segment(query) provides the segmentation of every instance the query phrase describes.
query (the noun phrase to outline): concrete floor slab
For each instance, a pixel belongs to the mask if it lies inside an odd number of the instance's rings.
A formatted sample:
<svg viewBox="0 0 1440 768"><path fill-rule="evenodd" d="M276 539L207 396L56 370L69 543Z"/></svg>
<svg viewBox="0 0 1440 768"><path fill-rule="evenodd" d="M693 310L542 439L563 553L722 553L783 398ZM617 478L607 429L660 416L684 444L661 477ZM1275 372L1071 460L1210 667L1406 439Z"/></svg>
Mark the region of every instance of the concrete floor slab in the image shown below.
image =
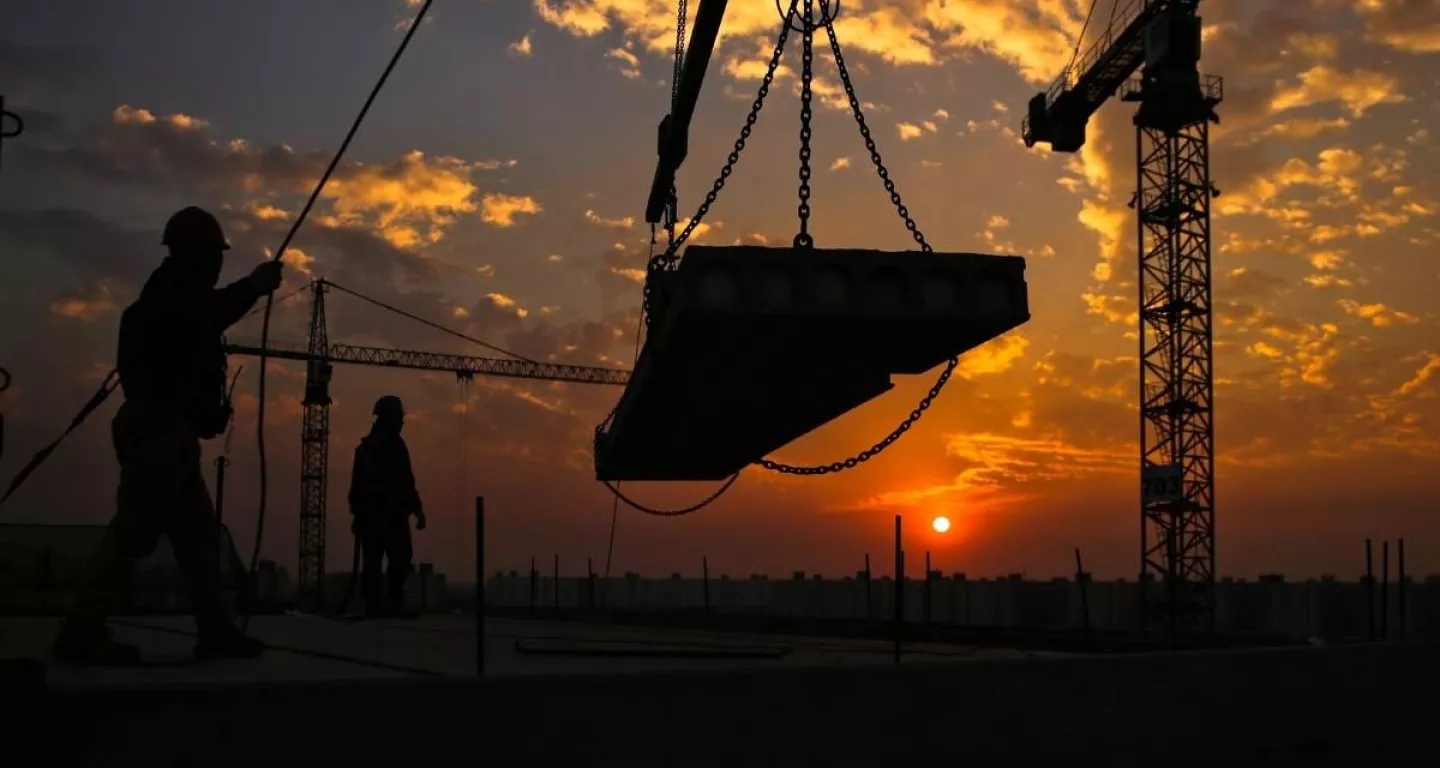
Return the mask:
<svg viewBox="0 0 1440 768"><path fill-rule="evenodd" d="M249 632L270 647L260 659L191 662L194 626L190 618L174 616L120 618L111 622L118 640L140 646L148 665L137 669L87 668L45 660L51 686L126 686L409 677L474 677L477 669L476 629L472 617L428 616L413 621L397 620L344 622L319 616L254 616ZM684 671L866 666L893 663L893 644L880 641L714 632L511 619L489 619L486 631L486 677L591 674L662 673ZM44 658L58 623L50 619L0 619L0 658ZM1057 655L933 644L906 644L901 663L950 662Z"/></svg>

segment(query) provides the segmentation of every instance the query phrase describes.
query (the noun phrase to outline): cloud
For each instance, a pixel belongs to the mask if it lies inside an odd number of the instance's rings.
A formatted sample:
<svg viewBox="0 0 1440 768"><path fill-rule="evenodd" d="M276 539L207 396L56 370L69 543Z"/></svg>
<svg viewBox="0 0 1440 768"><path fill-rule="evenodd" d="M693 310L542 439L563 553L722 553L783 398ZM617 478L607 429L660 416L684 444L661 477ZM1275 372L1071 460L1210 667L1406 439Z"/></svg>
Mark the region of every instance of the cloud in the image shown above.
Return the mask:
<svg viewBox="0 0 1440 768"><path fill-rule="evenodd" d="M510 54L528 57L533 54L533 49L531 40L531 36L527 34L518 41L512 42L507 46L507 50Z"/></svg>
<svg viewBox="0 0 1440 768"><path fill-rule="evenodd" d="M1373 326L1378 328L1389 327L1396 324L1414 324L1419 322L1419 318L1404 312L1393 310L1382 303L1378 303L1363 305L1353 300L1347 299L1341 299L1336 303L1345 313L1363 320L1368 320Z"/></svg>
<svg viewBox="0 0 1440 768"><path fill-rule="evenodd" d="M1399 80L1394 74L1359 69L1344 73L1327 65L1317 65L1299 74L1298 82L1278 87L1270 101L1270 110L1276 113L1334 101L1341 104L1353 118L1359 118L1376 105L1404 103L1408 98L1400 89Z"/></svg>
<svg viewBox="0 0 1440 768"><path fill-rule="evenodd" d="M631 79L638 79L642 74L639 68L639 59L628 47L611 49L606 53L606 57L618 60L621 64L621 74L625 77Z"/></svg>
<svg viewBox="0 0 1440 768"><path fill-rule="evenodd" d="M140 185L163 191L182 187L194 189L223 204L251 207L265 215L289 215L287 209L311 192L331 159L326 151L299 152L284 144L260 148L241 138L217 138L208 121L181 113L162 115L123 103L111 113L107 125L94 136L71 144L34 150L40 169L72 177L78 176L117 185ZM450 156L429 156L415 149L388 163L341 162L322 191L320 199L329 204L315 208L311 221L370 227L400 248L415 248L438 242L461 216L476 212L479 189L473 179L476 172L514 166L514 161L484 160L473 162Z"/></svg>
<svg viewBox="0 0 1440 768"><path fill-rule="evenodd" d="M845 169L851 167L851 159L847 156L843 156L835 159L830 166L828 170L835 171Z"/></svg>
<svg viewBox="0 0 1440 768"><path fill-rule="evenodd" d="M117 305L112 297L108 285L102 284L95 290L60 298L51 303L50 309L53 314L64 317L89 321L93 320L116 309Z"/></svg>
<svg viewBox="0 0 1440 768"><path fill-rule="evenodd" d="M322 192L322 196L333 201L333 210L342 222L366 222L398 247L410 248L440 240L445 228L454 223L458 215L476 211L474 199L478 189L469 179L470 165L455 157L428 158L416 149L388 166L358 165L343 177L331 179Z"/></svg>
<svg viewBox="0 0 1440 768"><path fill-rule="evenodd" d="M517 196L499 193L488 193L481 200L481 217L483 221L499 228L507 228L516 225L516 215L538 215L544 211L539 203L529 196Z"/></svg>
<svg viewBox="0 0 1440 768"><path fill-rule="evenodd" d="M1417 54L1440 52L1440 7L1426 0L1351 0L1356 12L1364 19L1367 39L1379 42L1401 51Z"/></svg>
<svg viewBox="0 0 1440 768"><path fill-rule="evenodd" d="M993 340L973 350L962 357L955 373L964 378L971 378L982 375L1002 373L1011 369L1025 354L1030 344L1030 340L1018 333L1010 333Z"/></svg>
<svg viewBox="0 0 1440 768"><path fill-rule="evenodd" d="M923 135L923 129L919 126L906 122L901 122L896 125L899 136L902 141L914 139Z"/></svg>
<svg viewBox="0 0 1440 768"><path fill-rule="evenodd" d="M976 49L991 54L1015 67L1031 85L1049 85L1069 62L1083 19L1072 4L1057 2L1026 3L1003 0L930 0L924 4L923 18L941 33L944 47Z"/></svg>
<svg viewBox="0 0 1440 768"><path fill-rule="evenodd" d="M630 216L615 218L611 218L603 217L592 210L586 209L584 216L587 221L600 227L618 229L629 229L634 227L634 217Z"/></svg>

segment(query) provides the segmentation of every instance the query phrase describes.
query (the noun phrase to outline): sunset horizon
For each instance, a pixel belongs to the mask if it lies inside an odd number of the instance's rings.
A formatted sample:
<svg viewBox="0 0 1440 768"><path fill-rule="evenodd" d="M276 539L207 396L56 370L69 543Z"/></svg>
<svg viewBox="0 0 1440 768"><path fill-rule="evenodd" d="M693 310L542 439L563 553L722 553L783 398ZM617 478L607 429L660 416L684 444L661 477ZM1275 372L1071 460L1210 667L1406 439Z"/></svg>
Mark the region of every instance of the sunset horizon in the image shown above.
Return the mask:
<svg viewBox="0 0 1440 768"><path fill-rule="evenodd" d="M594 476L593 435L621 395L617 386L336 364L330 394L326 571L348 571L353 547L345 490L377 397L397 395L428 527L414 534L415 556L458 581L471 580L474 497L486 498L488 571L522 570L558 555L566 576L612 560L612 575L726 574L853 576L869 553L876 574L889 571L895 515L904 517L907 574L919 575L927 552L936 570L977 577L1073 577L1077 547L1094 578L1135 580L1140 570L1140 447L1135 105L1113 97L1089 122L1085 147L1071 155L1020 140L1026 107L1104 27L1079 0L870 0L846 3L836 29L865 119L904 204L936 252L1023 256L1030 321L961 357L953 378L912 430L876 458L830 477L790 477L751 466L715 504L680 518L652 518L620 503L611 547L613 496ZM1409 576L1439 575L1439 315L1430 303L1440 280L1435 98L1440 6L1368 0L1205 0L1201 72L1225 78L1211 143L1216 575L1356 578L1365 572L1365 542L1405 542ZM437 2L287 251L269 332L271 345L306 346L313 280L345 287L325 295L330 344L496 358L504 354L386 312L352 292L540 363L631 369L648 257L667 240L643 221L656 159L656 126L670 109L676 7L648 0L533 0L521 4ZM0 400L6 423L4 478L60 433L114 366L119 317L165 255L160 232L170 214L189 204L214 212L229 239L222 286L274 256L420 2L193 4L166 0L148 15L60 0L0 15L0 94L26 131L4 141L0 180L0 250L6 261L0 363L14 378ZM906 251L918 248L876 174L823 34L816 35L810 231L818 247ZM745 152L690 243L789 247L796 233L800 41L793 33ZM677 177L680 228L696 213L744 123L782 24L772 3L730 0ZM76 431L0 512L0 523L103 525L114 512L118 473L109 432L119 393ZM261 553L294 574L298 555L304 362L267 360L267 509ZM233 434L204 443L203 467L213 493L215 457L228 457L223 520L248 557L259 507L256 358L232 354L237 380ZM770 458L800 465L842 460L874 444L910 414L944 368L895 378L893 390L775 452ZM655 507L683 507L709 496L719 483L624 483L625 494ZM262 317L254 312L226 333L232 343L259 343Z"/></svg>

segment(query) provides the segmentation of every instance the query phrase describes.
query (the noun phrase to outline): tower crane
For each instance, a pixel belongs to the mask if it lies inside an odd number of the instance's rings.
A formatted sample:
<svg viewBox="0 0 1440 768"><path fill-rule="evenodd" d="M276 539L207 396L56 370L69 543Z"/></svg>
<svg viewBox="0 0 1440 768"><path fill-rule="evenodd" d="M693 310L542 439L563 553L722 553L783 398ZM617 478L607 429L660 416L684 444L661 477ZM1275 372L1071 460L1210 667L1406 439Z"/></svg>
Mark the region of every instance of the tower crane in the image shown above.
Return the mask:
<svg viewBox="0 0 1440 768"><path fill-rule="evenodd" d="M325 607L324 580L328 470L330 387L333 366L338 363L414 370L451 372L466 380L478 375L590 384L625 385L631 376L628 371L595 367L536 362L527 360L480 357L329 343L325 311L325 294L337 285L322 279L313 282L308 344L273 342L265 345L226 342L225 351L230 354L304 361L307 367L303 405L300 534L297 603L302 610L322 611Z"/></svg>
<svg viewBox="0 0 1440 768"><path fill-rule="evenodd" d="M1164 603L1173 633L1179 614L1214 622L1215 547L1210 202L1218 194L1209 176L1209 123L1220 122L1215 110L1223 97L1223 80L1199 73L1202 33L1197 0L1115 0L1110 21L1083 57L1076 57L1047 90L1031 98L1021 129L1026 146L1047 143L1056 152L1076 152L1085 144L1087 121L1113 93L1136 104L1137 189L1130 203L1138 218L1141 513L1141 619L1145 622L1148 603ZM1163 591L1152 585L1154 573L1163 576Z"/></svg>

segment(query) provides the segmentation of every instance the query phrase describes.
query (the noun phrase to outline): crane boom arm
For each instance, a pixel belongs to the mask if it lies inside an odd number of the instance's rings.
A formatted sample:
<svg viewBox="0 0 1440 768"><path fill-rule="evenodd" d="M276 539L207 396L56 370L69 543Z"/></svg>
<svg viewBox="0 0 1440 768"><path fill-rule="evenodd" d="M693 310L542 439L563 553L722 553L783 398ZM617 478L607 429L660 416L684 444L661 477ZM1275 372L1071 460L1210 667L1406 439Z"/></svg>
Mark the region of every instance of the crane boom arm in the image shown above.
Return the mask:
<svg viewBox="0 0 1440 768"><path fill-rule="evenodd" d="M1055 151L1074 152L1084 143L1085 126L1091 115L1145 63L1147 31L1154 20L1167 13L1180 10L1192 12L1200 0L1120 0L1124 7L1117 10L1112 20L1085 53L1066 68L1048 89L1032 99L1022 124L1022 137L1028 147L1041 142L1050 143Z"/></svg>
<svg viewBox="0 0 1440 768"><path fill-rule="evenodd" d="M646 208L646 221L653 224L661 221L677 171L688 154L688 131L699 96L711 54L719 32L728 0L701 0L691 30L692 34L686 50L678 94L672 113L666 116L659 126L659 157Z"/></svg>
<svg viewBox="0 0 1440 768"><path fill-rule="evenodd" d="M320 355L309 352L305 345L272 341L264 354L270 358L337 363L496 376L515 378L624 386L629 381L630 371L587 366L529 362L516 360L337 344L328 345L328 354ZM228 354L259 356L262 350L259 345L226 343L224 347Z"/></svg>

